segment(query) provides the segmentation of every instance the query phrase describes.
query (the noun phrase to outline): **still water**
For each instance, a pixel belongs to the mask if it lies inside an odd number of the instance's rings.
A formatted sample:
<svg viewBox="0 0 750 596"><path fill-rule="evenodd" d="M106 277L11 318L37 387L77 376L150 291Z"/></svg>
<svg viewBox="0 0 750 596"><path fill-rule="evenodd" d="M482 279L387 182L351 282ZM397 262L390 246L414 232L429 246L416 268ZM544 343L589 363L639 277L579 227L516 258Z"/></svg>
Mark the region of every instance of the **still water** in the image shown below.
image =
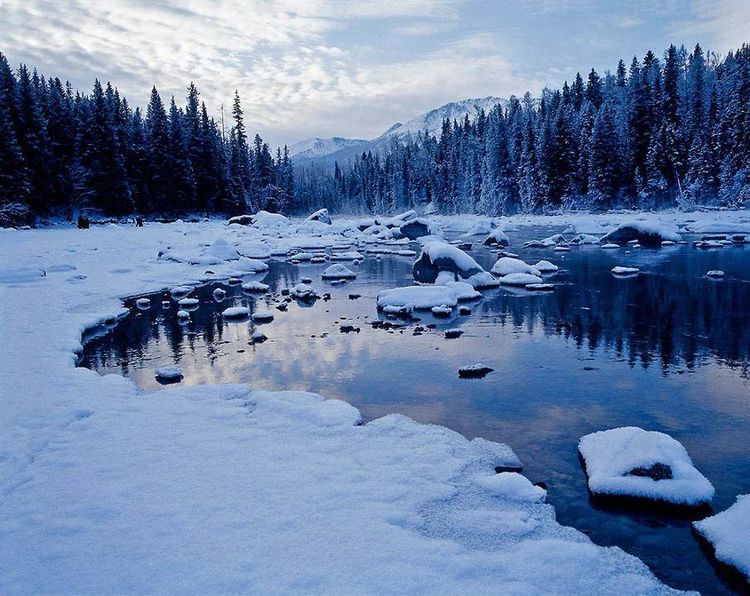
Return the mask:
<svg viewBox="0 0 750 596"><path fill-rule="evenodd" d="M427 313L400 329L373 328L369 323L379 319L374 300L381 289L412 284L412 258L386 255L379 260L369 255L359 266L349 265L359 277L340 287L319 280L325 265L273 263L262 280L272 288L267 295L249 296L238 286L211 283L194 291L201 303L188 325L178 323L176 305L162 309L167 293L151 295L152 309L140 311L132 298L125 302L132 312L112 330L98 329L89 334L81 364L103 374L120 372L148 391L159 389L153 369L170 363L182 367L185 385L242 381L258 388L307 390L351 402L367 420L397 411L421 422L442 424L469 437L479 436L510 444L524 464L524 473L534 482L544 482L561 523L583 530L599 545L616 545L644 560L658 577L673 587L717 594L745 592L749 587L718 563L690 531L691 514L627 507L609 508L590 501L577 451L578 438L590 432L628 424L669 433L684 444L697 467L716 487L713 510L723 510L750 489L750 245L703 251L682 244L672 247L608 251L592 245L561 254L548 249L517 249L528 263L546 258L560 266L553 293L536 294L504 289L485 291L470 315L437 320ZM291 302L286 313L274 309L284 298L279 293L309 275L319 293L330 292L330 300L307 305ZM234 304L275 312L275 321L262 325L224 322L219 313ZM496 370L482 380L458 379L458 367L480 361ZM559 230L528 228L511 235L512 251L526 239L546 237ZM488 270L495 259L495 252L475 244L470 254ZM609 271L615 265L637 266L643 272L635 278L617 279ZM706 271L724 269L726 277L722 282L705 278ZM269 339L253 346L250 335L259 327ZM227 298L219 304L211 292L219 285L227 290ZM444 330L459 327L464 333L457 339L445 339ZM359 328L359 332L341 333L344 324Z"/></svg>

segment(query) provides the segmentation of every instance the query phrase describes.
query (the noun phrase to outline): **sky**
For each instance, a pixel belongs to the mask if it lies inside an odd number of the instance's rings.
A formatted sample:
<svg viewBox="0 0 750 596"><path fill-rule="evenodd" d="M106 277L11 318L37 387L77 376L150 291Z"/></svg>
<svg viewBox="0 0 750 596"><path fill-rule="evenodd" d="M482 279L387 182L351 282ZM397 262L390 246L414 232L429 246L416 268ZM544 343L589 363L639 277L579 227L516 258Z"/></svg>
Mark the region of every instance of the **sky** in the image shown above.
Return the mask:
<svg viewBox="0 0 750 596"><path fill-rule="evenodd" d="M697 43L721 54L750 41L750 0L212 0L0 0L0 49L14 66L22 62L88 91L96 78L112 82L133 105L144 105L154 84L165 99L173 94L183 104L187 84L194 80L210 112L218 118L222 102L228 117L234 90L239 90L249 130L276 145L316 136L376 137L396 121L403 121L450 101L472 97L521 95L527 90L537 95L544 86L556 88L579 72L614 70L619 58L629 61L651 49L660 56L671 42L691 48Z"/></svg>

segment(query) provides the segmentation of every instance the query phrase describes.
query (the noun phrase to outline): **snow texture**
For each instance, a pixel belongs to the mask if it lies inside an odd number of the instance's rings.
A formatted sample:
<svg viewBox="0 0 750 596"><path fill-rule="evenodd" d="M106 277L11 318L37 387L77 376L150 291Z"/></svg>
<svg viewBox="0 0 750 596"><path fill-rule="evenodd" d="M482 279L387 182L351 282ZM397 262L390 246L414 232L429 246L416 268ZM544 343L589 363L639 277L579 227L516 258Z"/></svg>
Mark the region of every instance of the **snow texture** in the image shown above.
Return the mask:
<svg viewBox="0 0 750 596"><path fill-rule="evenodd" d="M748 541L750 536L750 495L740 495L734 504L724 511L708 518L693 523L694 529L714 547L716 558L721 561L736 568L750 581L750 545Z"/></svg>

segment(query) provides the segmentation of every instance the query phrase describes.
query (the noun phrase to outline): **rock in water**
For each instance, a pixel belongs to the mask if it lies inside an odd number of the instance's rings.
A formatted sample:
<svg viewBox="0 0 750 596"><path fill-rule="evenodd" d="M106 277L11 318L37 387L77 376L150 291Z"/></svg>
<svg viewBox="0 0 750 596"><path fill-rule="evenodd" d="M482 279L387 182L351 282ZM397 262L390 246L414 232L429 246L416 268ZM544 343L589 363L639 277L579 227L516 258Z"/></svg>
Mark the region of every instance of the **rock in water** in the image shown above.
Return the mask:
<svg viewBox="0 0 750 596"><path fill-rule="evenodd" d="M477 363L475 364L461 367L458 374L460 378L482 378L495 370L481 363Z"/></svg>
<svg viewBox="0 0 750 596"><path fill-rule="evenodd" d="M485 271L473 258L458 248L449 244L441 242L429 242L423 248L419 257L413 266L413 275L416 281L423 283L435 283L439 273L445 271L455 273L461 278L466 279Z"/></svg>

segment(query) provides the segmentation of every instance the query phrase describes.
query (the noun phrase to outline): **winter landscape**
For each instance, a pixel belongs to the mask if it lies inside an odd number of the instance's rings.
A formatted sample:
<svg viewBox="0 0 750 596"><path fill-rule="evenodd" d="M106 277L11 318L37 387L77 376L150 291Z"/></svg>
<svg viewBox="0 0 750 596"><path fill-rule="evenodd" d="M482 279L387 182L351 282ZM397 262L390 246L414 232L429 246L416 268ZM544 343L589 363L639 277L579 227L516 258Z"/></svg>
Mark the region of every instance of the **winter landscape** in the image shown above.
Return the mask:
<svg viewBox="0 0 750 596"><path fill-rule="evenodd" d="M750 592L750 212L750 13L745 3L521 3L406 0L399 3L292 2L82 3L63 6L37 2L0 2L0 592L6 594L292 593L297 594L638 594ZM607 48L594 32L608 18Z"/></svg>

